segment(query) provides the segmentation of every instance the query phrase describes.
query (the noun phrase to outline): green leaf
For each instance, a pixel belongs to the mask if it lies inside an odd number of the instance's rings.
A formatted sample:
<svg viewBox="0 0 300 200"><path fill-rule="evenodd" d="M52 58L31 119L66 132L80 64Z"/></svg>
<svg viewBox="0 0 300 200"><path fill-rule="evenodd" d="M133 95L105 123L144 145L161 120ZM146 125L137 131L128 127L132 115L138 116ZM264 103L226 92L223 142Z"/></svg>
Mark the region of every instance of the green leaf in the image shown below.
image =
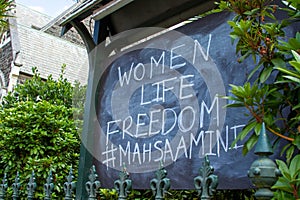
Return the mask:
<svg viewBox="0 0 300 200"><path fill-rule="evenodd" d="M276 182L274 186L272 186L272 189L278 189L289 193L293 193L293 189L290 184L288 180L287 179L283 177L279 177L278 181Z"/></svg>
<svg viewBox="0 0 300 200"><path fill-rule="evenodd" d="M300 136L298 132L298 136L297 134L293 142L293 143L298 149L299 151L300 147Z"/></svg>
<svg viewBox="0 0 300 200"><path fill-rule="evenodd" d="M273 14L268 12L264 12L265 15L271 19L276 20L276 18Z"/></svg>
<svg viewBox="0 0 300 200"><path fill-rule="evenodd" d="M239 58L238 62L240 62L240 63L244 61L244 60L250 56L251 52L252 51L247 51L245 54L240 57Z"/></svg>
<svg viewBox="0 0 300 200"><path fill-rule="evenodd" d="M233 21L227 21L228 24L232 27L236 27L237 26L235 22Z"/></svg>
<svg viewBox="0 0 300 200"><path fill-rule="evenodd" d="M277 69L282 72L297 78L300 78L300 74L298 74L291 70L289 70L285 68L279 67L275 67L275 69Z"/></svg>
<svg viewBox="0 0 300 200"><path fill-rule="evenodd" d="M282 156L287 149L290 148L291 144L292 143L289 143L283 147L281 151L280 156Z"/></svg>
<svg viewBox="0 0 300 200"><path fill-rule="evenodd" d="M261 8L256 8L254 9L253 9L249 11L244 12L245 15L253 15L257 13L260 9Z"/></svg>
<svg viewBox="0 0 300 200"><path fill-rule="evenodd" d="M268 79L272 72L273 68L271 67L267 67L261 72L260 77L260 83L263 83Z"/></svg>
<svg viewBox="0 0 300 200"><path fill-rule="evenodd" d="M270 61L273 63L274 67L279 67L283 68L286 67L286 64L284 60L280 58L275 58Z"/></svg>
<svg viewBox="0 0 300 200"><path fill-rule="evenodd" d="M227 104L226 107L231 108L239 107L243 107L246 105L243 103L235 103L231 104Z"/></svg>
<svg viewBox="0 0 300 200"><path fill-rule="evenodd" d="M250 135L252 136L245 142L242 152L244 156L245 155L254 147L257 142L258 138L258 136L254 134Z"/></svg>
<svg viewBox="0 0 300 200"><path fill-rule="evenodd" d="M295 38L290 38L288 42L293 49L293 50L297 50L300 49L300 41L299 41Z"/></svg>
<svg viewBox="0 0 300 200"><path fill-rule="evenodd" d="M297 63L298 62L299 64L300 60L300 56L296 51L292 50L291 51ZM300 35L299 32L298 35ZM298 40L300 40L299 38Z"/></svg>
<svg viewBox="0 0 300 200"><path fill-rule="evenodd" d="M296 179L299 174L300 166L300 154L299 154L295 156L291 161L290 165L289 170L291 174L291 177L294 179Z"/></svg>
<svg viewBox="0 0 300 200"><path fill-rule="evenodd" d="M287 162L289 163L294 153L295 147L296 146L291 146L291 147L287 149L286 154Z"/></svg>
<svg viewBox="0 0 300 200"><path fill-rule="evenodd" d="M255 133L258 137L259 135L261 130L262 124L261 123L257 123L254 130L255 130Z"/></svg>
<svg viewBox="0 0 300 200"><path fill-rule="evenodd" d="M287 165L281 160L276 160L276 162L279 167L279 169L284 177L288 180L291 180L291 177L290 172Z"/></svg>
<svg viewBox="0 0 300 200"><path fill-rule="evenodd" d="M257 126L258 122L257 124L257 121L254 121L246 125L243 129L239 134L240 139L242 140L247 136L249 132L253 130L253 128Z"/></svg>
<svg viewBox="0 0 300 200"><path fill-rule="evenodd" d="M288 79L293 82L298 83L300 83L300 78L298 78L291 76L282 76L287 79Z"/></svg>
<svg viewBox="0 0 300 200"><path fill-rule="evenodd" d="M232 88L231 93L232 91L232 94L239 98L243 99L245 96L245 92L244 87L240 86L238 86L230 84L230 85Z"/></svg>
<svg viewBox="0 0 300 200"><path fill-rule="evenodd" d="M289 64L290 62L291 66L293 66L299 74L300 72L300 62L296 61L290 61Z"/></svg>

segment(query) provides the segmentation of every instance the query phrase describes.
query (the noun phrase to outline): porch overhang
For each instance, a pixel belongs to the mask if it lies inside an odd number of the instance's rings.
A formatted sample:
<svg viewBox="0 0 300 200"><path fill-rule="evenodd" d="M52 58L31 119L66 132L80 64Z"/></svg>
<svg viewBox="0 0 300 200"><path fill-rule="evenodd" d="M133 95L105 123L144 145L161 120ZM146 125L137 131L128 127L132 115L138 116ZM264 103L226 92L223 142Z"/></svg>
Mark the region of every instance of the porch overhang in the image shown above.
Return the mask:
<svg viewBox="0 0 300 200"><path fill-rule="evenodd" d="M75 27L82 37L88 47L89 48L93 48L90 40L92 39L96 44L104 40L105 35L113 35L131 29L143 27L156 27L167 28L212 9L215 6L214 1L206 0L88 0L79 4L61 24L62 28L62 35L66 33L71 27ZM80 24L82 20L87 19L85 18L90 17L97 22L101 24L101 28L96 26L95 25L93 36L88 36L87 30ZM108 32L110 33L105 34L104 32Z"/></svg>

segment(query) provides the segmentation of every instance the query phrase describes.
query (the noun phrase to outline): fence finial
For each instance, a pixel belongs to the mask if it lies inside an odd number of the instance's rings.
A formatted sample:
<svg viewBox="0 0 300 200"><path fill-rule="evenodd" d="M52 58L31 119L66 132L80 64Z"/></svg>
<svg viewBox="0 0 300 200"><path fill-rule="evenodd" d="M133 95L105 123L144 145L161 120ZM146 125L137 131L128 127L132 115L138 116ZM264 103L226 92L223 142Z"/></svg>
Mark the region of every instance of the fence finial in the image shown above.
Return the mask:
<svg viewBox="0 0 300 200"><path fill-rule="evenodd" d="M13 200L17 200L19 197L19 190L21 185L20 184L19 172L18 171L15 178L15 182L12 184L13 192L13 196L12 194Z"/></svg>
<svg viewBox="0 0 300 200"><path fill-rule="evenodd" d="M262 126L256 147L254 153L258 155L259 157L258 159L253 162L248 172L248 175L254 186L256 186L258 189L254 195L256 199L261 200L272 199L273 197L273 193L270 189L276 182L278 178L281 174L280 170L277 167L273 160L271 160L268 156L273 154L273 150L269 141L266 130L265 125L265 123L262 123Z"/></svg>
<svg viewBox="0 0 300 200"><path fill-rule="evenodd" d="M129 173L127 172L125 164L123 166L123 171L120 172L119 175L120 178L114 182L114 186L116 190L118 193L118 199L121 200L125 200L130 192L132 187L132 182L129 178Z"/></svg>
<svg viewBox="0 0 300 200"><path fill-rule="evenodd" d="M50 171L45 184L44 185L44 189L45 195L44 200L51 200L52 198L52 193L54 188L54 184L51 182L53 181L52 170L50 170Z"/></svg>
<svg viewBox="0 0 300 200"><path fill-rule="evenodd" d="M64 184L65 200L70 200L74 199L72 198L73 190L74 192L76 185L75 187L75 182L73 180L74 176L73 175L73 171L71 166L69 173L69 174L66 178L67 180L68 181L64 183Z"/></svg>
<svg viewBox="0 0 300 200"><path fill-rule="evenodd" d="M210 199L211 199L216 191L216 190L218 183L218 176L217 176L213 174L214 170L214 169L211 165L210 167L210 162L207 155L206 155L202 164L202 166L199 170L199 173L200 175L194 178L194 184L197 191L198 189L198 193L200 197L201 195L201 200Z"/></svg>
<svg viewBox="0 0 300 200"><path fill-rule="evenodd" d="M90 173L88 179L89 177L89 181L86 184L86 189L88 193L89 197L88 200L92 200L96 199L98 190L99 189L101 184L100 181L97 180L98 176L98 174L96 172L95 166L93 165L90 170Z"/></svg>
<svg viewBox="0 0 300 200"><path fill-rule="evenodd" d="M35 181L35 176L34 171L32 171L29 181L27 184L27 194L28 192L27 196L28 200L30 200L34 199L34 193L37 186L36 182Z"/></svg>
<svg viewBox="0 0 300 200"><path fill-rule="evenodd" d="M167 170L163 167L163 163L161 161L160 166L160 170L159 168L156 172L156 178L152 179L150 182L150 186L152 190L153 194L154 196L155 194L155 200L160 200L164 199L164 196L168 189L169 191L170 187L170 179L165 177L167 176Z"/></svg>
<svg viewBox="0 0 300 200"><path fill-rule="evenodd" d="M8 174L4 173L4 176L2 180L2 184L0 184L0 200L4 200L6 195L6 192L8 187L7 180L7 175Z"/></svg>

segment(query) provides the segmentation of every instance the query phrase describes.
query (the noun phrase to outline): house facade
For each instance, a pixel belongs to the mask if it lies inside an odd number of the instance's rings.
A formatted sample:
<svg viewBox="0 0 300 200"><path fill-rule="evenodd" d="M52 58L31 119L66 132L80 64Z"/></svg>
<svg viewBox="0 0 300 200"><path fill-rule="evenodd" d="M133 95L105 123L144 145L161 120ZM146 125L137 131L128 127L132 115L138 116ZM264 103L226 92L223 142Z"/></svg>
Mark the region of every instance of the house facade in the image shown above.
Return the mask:
<svg viewBox="0 0 300 200"><path fill-rule="evenodd" d="M36 67L42 78L46 78L51 74L55 80L58 78L61 72L62 65L66 64L65 77L71 82L79 81L80 83L85 84L87 80L88 64L88 57L86 49L80 37L77 32L72 30L62 37L60 37L61 28L59 24L76 5L76 4L54 19L44 14L33 10L23 5L17 4L16 5L10 14L14 17L9 18L9 28L2 36L0 43L0 99L8 92L13 90L13 89L16 84L24 82L25 80L33 75L32 68ZM87 22L87 26L89 26L88 21Z"/></svg>

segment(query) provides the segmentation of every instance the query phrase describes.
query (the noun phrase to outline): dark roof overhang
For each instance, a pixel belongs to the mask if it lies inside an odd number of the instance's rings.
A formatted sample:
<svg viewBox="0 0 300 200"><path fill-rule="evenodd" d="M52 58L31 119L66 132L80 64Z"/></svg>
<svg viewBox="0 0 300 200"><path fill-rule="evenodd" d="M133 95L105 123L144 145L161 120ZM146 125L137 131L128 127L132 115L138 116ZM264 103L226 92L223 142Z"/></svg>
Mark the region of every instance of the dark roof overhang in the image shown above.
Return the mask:
<svg viewBox="0 0 300 200"><path fill-rule="evenodd" d="M212 9L215 6L214 1L206 0L87 0L78 5L61 24L63 27L62 34L65 34L71 27L75 27L83 39L89 50L97 44L94 43L100 43L108 35L102 32L109 31L110 36L131 29L142 27L158 27L167 28ZM100 22L101 28L97 27L94 31L94 39L81 22L83 20L90 16L96 21ZM101 36L102 34L102 38L95 39L95 35L96 33Z"/></svg>

